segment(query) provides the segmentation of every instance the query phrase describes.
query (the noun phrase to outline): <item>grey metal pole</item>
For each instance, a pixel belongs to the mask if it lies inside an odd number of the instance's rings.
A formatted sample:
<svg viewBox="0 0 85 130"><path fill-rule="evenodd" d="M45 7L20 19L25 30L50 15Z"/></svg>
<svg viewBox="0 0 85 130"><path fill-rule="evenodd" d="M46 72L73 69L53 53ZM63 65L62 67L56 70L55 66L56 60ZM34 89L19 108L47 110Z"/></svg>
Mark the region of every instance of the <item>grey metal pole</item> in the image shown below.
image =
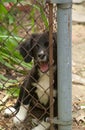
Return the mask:
<svg viewBox="0 0 85 130"><path fill-rule="evenodd" d="M71 55L71 50L72 46L71 45L72 41L71 39L72 31L71 27L72 29L72 20L71 13L72 15L71 11L72 7L71 2L67 2L69 3L63 3L57 4L58 9L57 12L58 31L57 34L57 40L58 46L57 44L58 60L58 120L64 123L60 123L58 127L58 130L72 130L72 123L71 125L72 121L72 83L71 66L71 59L72 61L71 57L72 53Z"/></svg>

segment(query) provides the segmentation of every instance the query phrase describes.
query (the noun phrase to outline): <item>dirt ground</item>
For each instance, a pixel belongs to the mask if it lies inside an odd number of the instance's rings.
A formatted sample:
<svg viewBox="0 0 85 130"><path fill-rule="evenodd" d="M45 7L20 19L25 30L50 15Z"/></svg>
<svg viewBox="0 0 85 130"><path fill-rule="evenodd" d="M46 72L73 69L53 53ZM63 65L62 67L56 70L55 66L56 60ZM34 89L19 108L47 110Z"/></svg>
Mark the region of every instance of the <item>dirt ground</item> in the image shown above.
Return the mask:
<svg viewBox="0 0 85 130"><path fill-rule="evenodd" d="M72 96L73 112L73 118L75 121L73 124L73 130L85 130L85 25L76 24L72 26L72 71L73 79L72 77L73 82L72 89Z"/></svg>

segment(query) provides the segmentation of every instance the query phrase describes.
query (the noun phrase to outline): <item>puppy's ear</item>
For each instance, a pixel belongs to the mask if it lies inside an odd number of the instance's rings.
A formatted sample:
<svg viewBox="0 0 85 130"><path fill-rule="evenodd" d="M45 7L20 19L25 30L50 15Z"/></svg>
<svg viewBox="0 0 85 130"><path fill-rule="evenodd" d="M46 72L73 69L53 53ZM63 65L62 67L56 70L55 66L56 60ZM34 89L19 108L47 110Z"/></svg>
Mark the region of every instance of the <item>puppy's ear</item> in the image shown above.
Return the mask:
<svg viewBox="0 0 85 130"><path fill-rule="evenodd" d="M30 61L31 63L32 57L32 53L31 48L32 44L31 46L32 38L31 38L29 39L28 39L22 43L20 45L19 49L20 53L24 59L24 61L29 63Z"/></svg>

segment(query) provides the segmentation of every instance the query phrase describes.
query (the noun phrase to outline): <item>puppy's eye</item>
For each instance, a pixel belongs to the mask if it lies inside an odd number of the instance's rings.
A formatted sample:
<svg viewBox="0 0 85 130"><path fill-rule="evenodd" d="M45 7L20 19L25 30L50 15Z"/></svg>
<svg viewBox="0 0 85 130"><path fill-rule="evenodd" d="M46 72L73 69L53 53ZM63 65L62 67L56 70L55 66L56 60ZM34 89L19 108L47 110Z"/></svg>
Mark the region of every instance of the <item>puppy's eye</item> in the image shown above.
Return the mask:
<svg viewBox="0 0 85 130"><path fill-rule="evenodd" d="M49 46L49 42L48 41L44 43L44 46L47 47Z"/></svg>

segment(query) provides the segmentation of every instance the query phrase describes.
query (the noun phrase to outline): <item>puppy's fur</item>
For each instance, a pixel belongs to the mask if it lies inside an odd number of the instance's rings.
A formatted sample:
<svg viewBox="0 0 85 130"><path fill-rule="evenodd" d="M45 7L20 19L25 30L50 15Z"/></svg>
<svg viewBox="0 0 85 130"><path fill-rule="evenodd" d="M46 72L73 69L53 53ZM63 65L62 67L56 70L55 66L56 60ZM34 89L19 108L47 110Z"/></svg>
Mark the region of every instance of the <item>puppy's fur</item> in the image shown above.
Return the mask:
<svg viewBox="0 0 85 130"><path fill-rule="evenodd" d="M47 31L46 33L40 34L33 34L30 38L23 42L20 46L20 52L24 59L24 61L29 63L33 58L34 60L34 65L32 69L29 73L27 77L21 87L18 99L16 103L13 107L9 107L9 108L5 110L5 116L10 115L14 112L15 113L17 112L16 116L13 117L13 122L16 124L18 124L25 120L29 106L33 107L29 111L34 114L37 118L41 120L42 119L41 123L37 126L32 129L35 130L44 130L50 127L50 124L46 122L47 117L49 117L49 107L50 109L49 102L50 98L49 79L49 58L49 34ZM54 82L53 86L54 86L53 90L54 106L54 116L57 116L57 65L57 46L56 37L56 33L53 33L53 68Z"/></svg>

